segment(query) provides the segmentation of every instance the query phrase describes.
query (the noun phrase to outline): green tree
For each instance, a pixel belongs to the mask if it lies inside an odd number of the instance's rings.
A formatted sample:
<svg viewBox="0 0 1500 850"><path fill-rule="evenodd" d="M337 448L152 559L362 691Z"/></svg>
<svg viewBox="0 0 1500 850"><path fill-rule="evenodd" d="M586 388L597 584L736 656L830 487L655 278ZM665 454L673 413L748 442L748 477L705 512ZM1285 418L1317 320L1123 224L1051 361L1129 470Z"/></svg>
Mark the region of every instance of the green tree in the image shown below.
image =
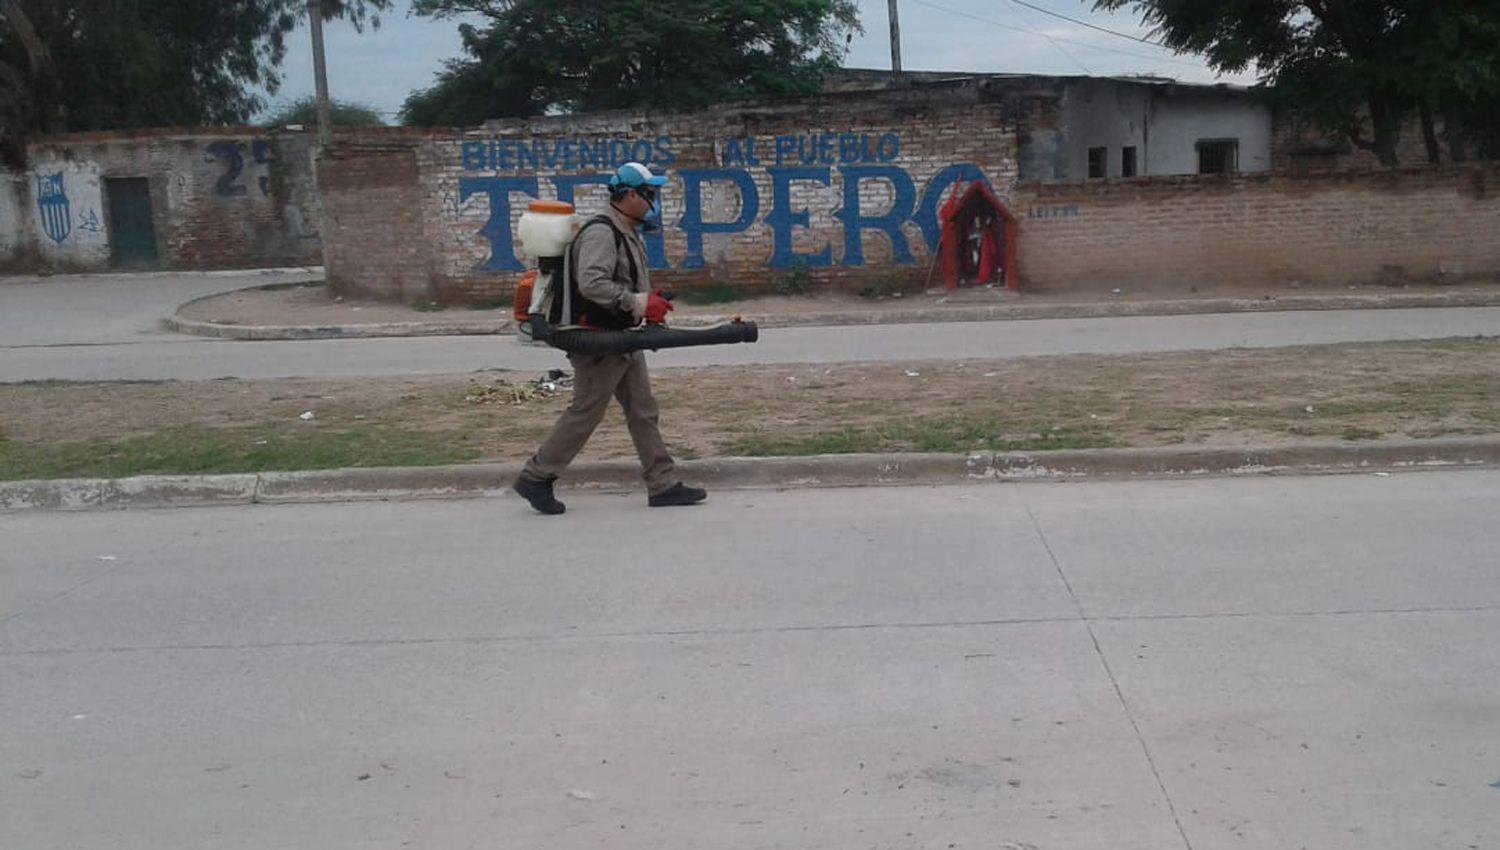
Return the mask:
<svg viewBox="0 0 1500 850"><path fill-rule="evenodd" d="M307 0L0 0L0 116L4 119L0 137L13 157L26 134L59 130L90 130L156 126L243 123L265 106L257 87L274 94L281 81L279 67L285 55L285 38L307 14ZM379 25L378 13L390 8L392 0L321 0L325 18L351 20L357 28ZM38 62L36 44L45 49L46 61Z"/></svg>
<svg viewBox="0 0 1500 850"><path fill-rule="evenodd" d="M755 0L729 3L722 0L412 0L415 13L437 17L479 15L484 25L460 24L466 58L449 62L430 88L411 94L401 114L407 124L472 125L490 118L539 115L550 111L580 111L631 107L688 108L728 98L818 91L823 72L840 64L850 37L860 28L854 0Z"/></svg>
<svg viewBox="0 0 1500 850"><path fill-rule="evenodd" d="M1463 136L1484 136L1500 101L1500 4L1493 0L1310 0L1304 3L1279 0L1096 0L1094 8L1111 10L1132 6L1167 45L1180 51L1204 54L1213 68L1234 73L1254 68L1263 84L1283 104L1374 154L1388 167L1399 165L1396 147L1402 123L1415 114L1422 117L1430 160L1436 160L1437 144L1432 117L1434 110L1444 114L1452 146Z"/></svg>
<svg viewBox="0 0 1500 850"><path fill-rule="evenodd" d="M1500 3L1493 1L1428 3L1409 1L1399 34L1403 37L1392 59L1394 86L1408 100L1416 104L1431 161L1437 162L1440 146L1434 130L1433 115L1441 115L1447 132L1450 157L1456 162L1466 159L1465 141L1476 145L1480 154L1488 158L1500 157Z"/></svg>
<svg viewBox="0 0 1500 850"><path fill-rule="evenodd" d="M317 122L316 97L309 95L295 100L276 109L260 123L267 128L277 128L293 125L315 126ZM383 126L385 122L378 111L366 104L330 99L330 120L333 125L359 127Z"/></svg>

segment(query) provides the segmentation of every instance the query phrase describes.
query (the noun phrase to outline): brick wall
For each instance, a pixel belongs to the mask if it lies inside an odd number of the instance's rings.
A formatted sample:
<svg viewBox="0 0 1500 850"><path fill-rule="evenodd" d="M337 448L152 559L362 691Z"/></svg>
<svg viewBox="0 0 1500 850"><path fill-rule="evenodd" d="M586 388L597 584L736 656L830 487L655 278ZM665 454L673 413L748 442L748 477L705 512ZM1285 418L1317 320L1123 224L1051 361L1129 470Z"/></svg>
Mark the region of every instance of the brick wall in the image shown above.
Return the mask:
<svg viewBox="0 0 1500 850"><path fill-rule="evenodd" d="M306 133L216 139L204 150L202 145L188 145L176 162L190 166L184 174L174 174L170 184L179 194L170 197L166 246L173 265L194 268L319 264L321 260L319 201L313 176L313 142ZM239 176L232 176L239 159L243 161Z"/></svg>
<svg viewBox="0 0 1500 850"><path fill-rule="evenodd" d="M387 269L396 245L421 241L430 247L430 268L411 272L402 293L427 292L439 300L457 302L503 298L526 261L512 236L526 202L533 197L572 199L583 214L607 208L606 189L596 181L618 162L643 159L670 178L663 198L665 230L653 243L652 277L657 284L679 287L726 281L750 290L769 289L803 265L818 284L848 286L894 274L921 280L929 268L928 240L936 238L936 207L957 174L982 174L1004 196L1017 178L1017 110L979 85L967 83L913 90L824 95L808 99L742 105L693 114L611 113L490 124L478 131L431 131L425 136L382 133L338 143L347 167L380 146L399 147L414 158L420 190L419 223L367 212L370 225L359 252L330 244L329 275L354 291L395 292ZM356 213L348 196L365 197L365 189L352 182L323 186L325 207ZM375 168L383 173L399 167L388 162Z"/></svg>
<svg viewBox="0 0 1500 850"><path fill-rule="evenodd" d="M772 289L802 265L818 286L852 287L877 278L926 279L936 238L936 209L957 174L984 176L1019 220L1019 264L1022 287L1047 290L1290 281L1353 284L1390 276L1429 277L1443 264L1461 264L1469 274L1500 273L1499 208L1490 189L1495 172L1471 169L1351 171L1043 183L1021 180L1021 164L1046 158L1059 121L1055 86L1029 81L965 81L725 107L691 115L623 112L492 123L479 130L387 130L336 141L325 166L324 205L330 212L329 276L348 293L460 303L504 298L528 262L514 239L516 222L531 197L572 199L585 214L606 207L605 189L597 182L616 162L640 158L668 175L662 233L652 241L653 281L676 289L724 281L751 291Z"/></svg>
<svg viewBox="0 0 1500 850"><path fill-rule="evenodd" d="M436 294L429 245L422 218L422 191L414 144L396 137L389 141L351 142L332 146L318 162L318 180L322 190L326 232L326 264L328 284L339 293L410 302L430 299Z"/></svg>
<svg viewBox="0 0 1500 850"><path fill-rule="evenodd" d="M316 264L321 262L319 199L312 175L312 141L303 133L268 133L251 128L201 128L197 129L75 134L47 137L30 144L26 171L13 176L31 188L32 199L19 219L8 223L14 241L35 245L44 264L58 269L97 270L112 266L108 189L112 178L146 178L160 268L224 268ZM53 202L51 222L45 220L34 196L43 181L66 202L65 226L58 222L63 203Z"/></svg>
<svg viewBox="0 0 1500 850"><path fill-rule="evenodd" d="M33 203L25 180L20 176L0 172L0 269L10 268L17 269L25 268L34 262L34 239L22 230L21 224L26 218L26 210Z"/></svg>
<svg viewBox="0 0 1500 850"><path fill-rule="evenodd" d="M1355 146L1345 138L1324 131L1282 108L1274 116L1272 138L1272 168L1277 171L1299 173L1328 170L1375 170L1383 167L1375 153ZM1401 167L1414 167L1429 164L1427 151L1419 120L1414 117L1404 123L1397 138L1396 153ZM1442 118L1435 119L1435 131L1438 136L1442 164L1451 164Z"/></svg>
<svg viewBox="0 0 1500 850"><path fill-rule="evenodd" d="M1049 290L1286 282L1349 284L1396 279L1430 279L1439 273L1439 264L1461 264L1467 275L1500 273L1499 169L1454 167L1383 172L1328 172L1311 175L1245 175L1223 178L1156 178L1076 184L1023 184L1020 188L1020 271L1024 287Z"/></svg>

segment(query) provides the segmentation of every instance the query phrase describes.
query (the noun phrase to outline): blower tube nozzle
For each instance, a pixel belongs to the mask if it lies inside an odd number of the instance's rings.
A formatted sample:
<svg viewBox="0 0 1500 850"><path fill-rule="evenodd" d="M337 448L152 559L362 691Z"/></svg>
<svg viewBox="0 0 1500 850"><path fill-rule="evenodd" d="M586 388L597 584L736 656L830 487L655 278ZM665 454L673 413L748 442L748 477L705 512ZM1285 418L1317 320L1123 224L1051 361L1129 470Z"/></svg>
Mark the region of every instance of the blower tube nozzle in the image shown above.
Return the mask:
<svg viewBox="0 0 1500 850"><path fill-rule="evenodd" d="M733 321L702 328L681 329L649 324L639 328L612 331L581 328L546 329L543 335L536 335L537 317L533 316L532 323L534 337L571 354L581 354L594 356L629 353L634 351L722 344L751 343L758 341L758 328L754 322Z"/></svg>

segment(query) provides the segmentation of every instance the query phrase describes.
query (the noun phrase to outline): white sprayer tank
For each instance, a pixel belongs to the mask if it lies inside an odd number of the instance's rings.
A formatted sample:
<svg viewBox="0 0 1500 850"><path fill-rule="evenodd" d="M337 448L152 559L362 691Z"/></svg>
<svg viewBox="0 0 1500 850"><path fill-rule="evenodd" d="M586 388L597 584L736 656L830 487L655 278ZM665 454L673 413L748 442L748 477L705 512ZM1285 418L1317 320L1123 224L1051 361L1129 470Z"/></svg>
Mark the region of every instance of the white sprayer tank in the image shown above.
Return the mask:
<svg viewBox="0 0 1500 850"><path fill-rule="evenodd" d="M536 261L538 273L530 293L527 316L545 315L548 311L548 303L552 298L561 297L565 308L568 300L562 282L566 276L564 256L582 224L571 204L558 201L538 200L531 202L521 216L517 228L523 254ZM532 340L529 322L518 322L517 340L524 343L541 344L546 343ZM517 290L517 313L521 310L521 300L526 297L521 284Z"/></svg>
<svg viewBox="0 0 1500 850"><path fill-rule="evenodd" d="M568 245L576 235L581 223L574 213L574 207L570 204L558 201L537 200L530 203L518 222L518 233L524 254L537 259L562 257Z"/></svg>

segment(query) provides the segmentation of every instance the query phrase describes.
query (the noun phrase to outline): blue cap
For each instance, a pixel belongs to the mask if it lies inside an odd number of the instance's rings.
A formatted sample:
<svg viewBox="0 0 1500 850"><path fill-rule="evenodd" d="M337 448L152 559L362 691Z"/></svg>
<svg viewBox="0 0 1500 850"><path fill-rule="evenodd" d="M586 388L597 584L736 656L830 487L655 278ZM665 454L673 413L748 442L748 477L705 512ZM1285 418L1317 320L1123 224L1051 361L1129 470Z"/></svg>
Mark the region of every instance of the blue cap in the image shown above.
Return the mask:
<svg viewBox="0 0 1500 850"><path fill-rule="evenodd" d="M610 179L609 185L612 189L619 186L636 187L646 185L657 187L667 184L667 177L653 175L648 167L636 162L627 162L619 167Z"/></svg>

